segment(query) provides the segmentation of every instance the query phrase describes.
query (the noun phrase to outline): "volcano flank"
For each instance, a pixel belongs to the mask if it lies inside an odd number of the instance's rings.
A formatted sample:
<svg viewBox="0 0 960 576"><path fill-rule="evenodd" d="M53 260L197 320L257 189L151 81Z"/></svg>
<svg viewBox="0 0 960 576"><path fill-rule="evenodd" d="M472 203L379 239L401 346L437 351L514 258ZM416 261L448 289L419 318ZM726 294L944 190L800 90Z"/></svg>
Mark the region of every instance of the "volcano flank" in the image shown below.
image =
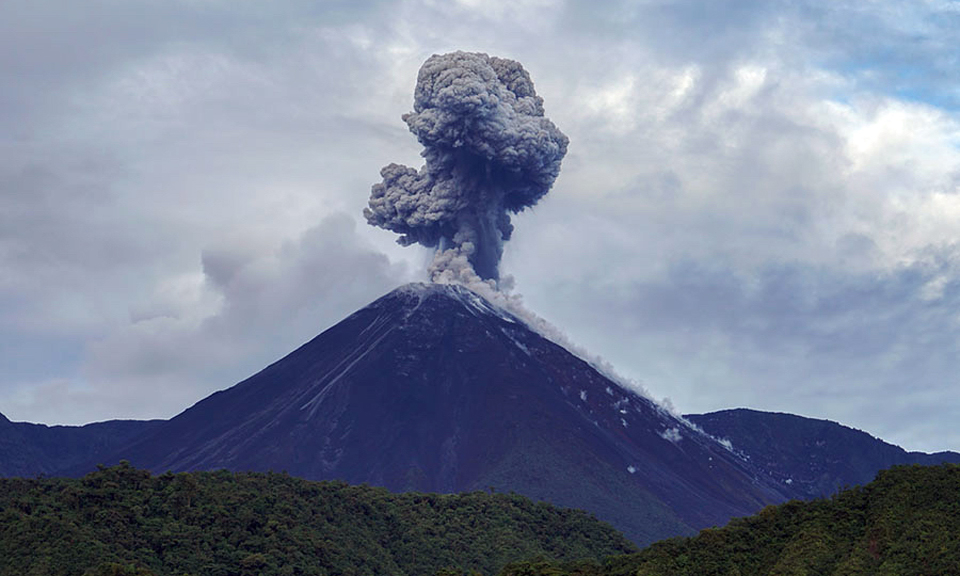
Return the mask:
<svg viewBox="0 0 960 576"><path fill-rule="evenodd" d="M231 388L213 394L112 455L157 472L218 469L283 471L308 479L336 479L382 486L390 489L447 492L477 490L511 491L564 506L582 508L609 522L639 545L718 524L786 499L775 483L745 460L646 397L618 385L588 364L466 288L454 285L410 284L391 292L327 330L282 359Z"/></svg>

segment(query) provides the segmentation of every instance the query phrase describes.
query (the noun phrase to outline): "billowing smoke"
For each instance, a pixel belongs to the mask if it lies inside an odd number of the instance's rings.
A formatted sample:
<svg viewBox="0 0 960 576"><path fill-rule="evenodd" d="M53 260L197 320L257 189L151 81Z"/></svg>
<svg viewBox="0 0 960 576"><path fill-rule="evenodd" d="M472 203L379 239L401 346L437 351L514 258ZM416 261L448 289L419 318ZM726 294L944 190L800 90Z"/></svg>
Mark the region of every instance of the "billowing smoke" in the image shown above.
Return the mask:
<svg viewBox="0 0 960 576"><path fill-rule="evenodd" d="M373 186L365 217L369 223L401 234L398 242L403 245L418 243L438 250L430 272L433 281L454 280L475 275L485 280L497 282L504 241L509 240L513 230L509 215L534 205L548 192L558 174L569 141L544 114L543 106L525 69L518 62L477 53L458 52L430 57L419 70L413 112L402 117L424 148L425 165L419 170L393 163L381 169L382 182Z"/></svg>

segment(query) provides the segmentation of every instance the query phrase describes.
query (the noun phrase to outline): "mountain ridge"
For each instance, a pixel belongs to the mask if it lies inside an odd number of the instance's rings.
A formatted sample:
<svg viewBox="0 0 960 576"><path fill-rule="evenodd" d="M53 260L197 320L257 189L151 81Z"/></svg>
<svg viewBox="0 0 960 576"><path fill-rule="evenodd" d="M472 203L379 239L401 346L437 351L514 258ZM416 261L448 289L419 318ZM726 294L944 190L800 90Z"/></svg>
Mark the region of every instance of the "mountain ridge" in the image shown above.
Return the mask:
<svg viewBox="0 0 960 576"><path fill-rule="evenodd" d="M642 543L718 524L787 498L783 490L749 463L645 397L608 379L585 361L527 327L526 323L462 286L413 284L398 288L351 315L271 365L230 388L216 392L110 455L107 464L123 459L156 472L226 468L234 470L282 470L310 480L335 479L405 490L448 492L492 488L591 511Z"/></svg>
<svg viewBox="0 0 960 576"><path fill-rule="evenodd" d="M101 464L127 460L156 472L220 469L285 471L309 479L336 479L406 490L451 492L492 489L515 492L563 506L584 508L619 528L637 543L688 533L755 512L765 504L832 493L837 486L865 483L881 468L903 461L868 457L852 469L828 469L825 477L809 466L851 456L844 442L830 442L816 459L803 439L825 423L847 430L839 424L793 416L796 426L775 426L768 422L785 416L746 410L677 417L649 398L606 377L594 365L530 328L526 321L459 285L407 284L370 303L249 378L206 397L170 420L141 423L114 421L73 429L0 421L0 475L64 474L81 475ZM90 445L64 457L29 445L51 443L23 433L39 431L53 439L58 434L81 434ZM36 472L10 474L3 450L11 445L19 447L19 471L30 458L47 459ZM748 425L734 426L736 413L756 416ZM879 451L868 442L857 453L871 455ZM94 435L113 426L124 433ZM76 448L76 439L60 442ZM873 443L882 442L860 432Z"/></svg>
<svg viewBox="0 0 960 576"><path fill-rule="evenodd" d="M829 496L843 487L866 484L873 479L878 470L906 464L934 465L944 463L960 463L960 454L948 451L935 453L911 452L875 437L868 433L830 420L810 418L792 414L737 408L702 414L692 414L684 416L713 436L728 439L737 450L741 451L776 480L790 486L796 497L808 499Z"/></svg>
<svg viewBox="0 0 960 576"><path fill-rule="evenodd" d="M0 413L0 476L12 476L29 477L54 474L105 456L114 449L159 424L163 420L112 420L90 423L81 426L49 425L24 422L13 422Z"/></svg>

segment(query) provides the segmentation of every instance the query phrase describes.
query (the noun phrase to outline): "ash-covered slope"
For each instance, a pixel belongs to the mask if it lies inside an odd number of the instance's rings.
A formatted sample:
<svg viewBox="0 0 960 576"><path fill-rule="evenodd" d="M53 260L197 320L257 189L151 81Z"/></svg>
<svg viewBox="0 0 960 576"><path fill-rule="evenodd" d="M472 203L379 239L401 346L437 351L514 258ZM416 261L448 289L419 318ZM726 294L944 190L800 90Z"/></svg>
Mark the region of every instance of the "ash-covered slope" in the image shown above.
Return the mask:
<svg viewBox="0 0 960 576"><path fill-rule="evenodd" d="M792 497L806 499L828 496L845 487L865 484L873 480L879 471L896 465L909 464L935 465L945 463L960 463L960 454L953 452L927 453L909 452L898 446L890 444L865 432L827 420L808 418L792 414L765 412L740 408L698 415L694 414L684 416L715 437L729 439L737 450L747 455L752 462L782 484Z"/></svg>
<svg viewBox="0 0 960 576"><path fill-rule="evenodd" d="M591 511L640 544L726 522L730 517L751 514L764 505L785 499L775 484L710 437L697 432L649 400L614 383L586 363L463 287L414 284L395 290L337 324L286 357L232 388L213 394L113 456L157 472L212 469L285 471L309 479L339 479L403 490L448 492L492 488Z"/></svg>

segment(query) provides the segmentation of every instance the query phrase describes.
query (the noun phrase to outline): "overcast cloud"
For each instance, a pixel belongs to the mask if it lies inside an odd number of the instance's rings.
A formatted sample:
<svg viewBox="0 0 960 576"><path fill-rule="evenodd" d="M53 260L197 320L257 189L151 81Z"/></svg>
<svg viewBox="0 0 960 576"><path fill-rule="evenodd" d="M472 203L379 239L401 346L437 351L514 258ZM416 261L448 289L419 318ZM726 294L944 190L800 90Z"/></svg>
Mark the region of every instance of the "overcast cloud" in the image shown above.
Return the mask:
<svg viewBox="0 0 960 576"><path fill-rule="evenodd" d="M12 2L0 6L0 411L12 419L70 424L119 417L167 417L260 369L397 284L425 278L428 252L394 245L394 234L366 226L361 213L383 164L420 165L419 146L399 117L411 110L418 66L432 54L461 49L516 59L529 71L550 118L571 140L555 189L534 209L519 215L501 267L532 310L684 412L743 406L834 419L915 450L960 449L960 247L960 94L956 46L960 44L960 1L827 2L502 0L326 2Z"/></svg>

